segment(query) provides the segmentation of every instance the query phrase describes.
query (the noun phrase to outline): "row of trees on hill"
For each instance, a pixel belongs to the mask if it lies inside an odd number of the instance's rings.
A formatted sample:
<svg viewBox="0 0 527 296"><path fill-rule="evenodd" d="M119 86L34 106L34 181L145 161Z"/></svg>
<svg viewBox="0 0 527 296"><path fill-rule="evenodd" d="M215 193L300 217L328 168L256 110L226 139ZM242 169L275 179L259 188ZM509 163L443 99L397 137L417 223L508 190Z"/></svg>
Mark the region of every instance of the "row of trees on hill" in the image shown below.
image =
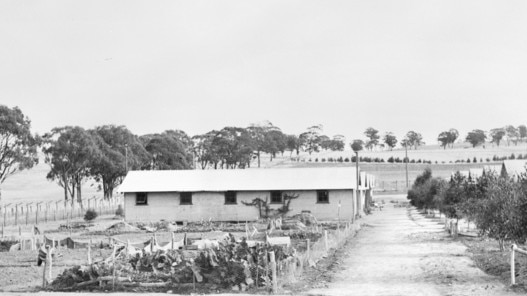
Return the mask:
<svg viewBox="0 0 527 296"><path fill-rule="evenodd" d="M381 136L378 130L372 127L368 127L364 133L366 140L358 139L353 140L350 144L351 148L355 151L359 151L363 149L372 150L375 148L379 148L383 150L387 149L391 150L397 146L398 140L396 136L391 132L386 132ZM406 133L405 137L400 141L400 145L403 147L413 148L416 149L420 146L425 144L425 143L421 134L412 130Z"/></svg>
<svg viewBox="0 0 527 296"><path fill-rule="evenodd" d="M510 125L501 128L494 128L487 132L480 129L474 129L466 134L465 141L469 143L474 147L485 144L488 141L499 146L502 140L506 140L508 146L512 143L516 145L521 142L524 142L527 138L527 128L524 124L517 127ZM385 132L382 136L378 130L372 127L368 127L364 133L366 140L355 139L350 144L355 152L363 149L372 150L376 148L393 150L398 142L397 137L391 132ZM460 135L458 129L452 128L448 130L440 132L437 138L438 143L445 149L449 147L453 148L454 144L459 138ZM417 149L419 146L424 145L423 138L421 134L412 130L406 133L402 140L399 143L401 147L405 147Z"/></svg>
<svg viewBox="0 0 527 296"><path fill-rule="evenodd" d="M297 135L284 133L270 122L263 124L253 124L246 128L236 127L226 127L220 130L214 130L201 135L197 135L191 138L193 145L192 151L200 168L204 169L210 167L216 169L221 168L229 169L250 167L252 158L256 158L259 167L263 153L268 154L271 162L278 153L282 155L286 152L299 154L303 150L310 154L324 150L339 151L344 150L345 144L345 137L341 135L337 135L330 137L323 134L323 125L318 125L309 127L306 132Z"/></svg>
<svg viewBox="0 0 527 296"><path fill-rule="evenodd" d="M203 134L191 136L180 130L168 130L164 132L139 136L134 134L124 126L104 125L89 130L76 126L57 127L42 136L32 134L30 121L19 108L0 105L0 184L10 175L20 170L30 168L39 161L38 154L40 148L44 153L46 162L50 167L48 178L57 182L64 190L64 198L82 197L82 184L87 178L98 181L105 196L109 198L128 170L152 170L205 168L222 169L249 168L255 159L259 167L264 154L271 161L278 155L288 152L290 156L304 151L310 154L321 151L343 151L347 143L343 135L328 136L324 134L322 125L313 125L300 134L286 134L278 127L269 122L242 127L225 127L219 130L213 130ZM424 144L422 135L415 131L408 131L400 142L393 133L387 132L382 135L375 129L369 126L364 133L366 140L357 139L349 143L353 150L384 148L392 149L398 145L415 149ZM452 129L440 135L441 143L452 146L459 136L457 130ZM525 138L526 126L519 126L515 134L510 127L503 128L508 138L513 139L509 135L518 135L518 142ZM477 130L467 135L467 141L486 139L485 132ZM498 136L493 136L494 141L499 144Z"/></svg>
<svg viewBox="0 0 527 296"><path fill-rule="evenodd" d="M160 133L137 136L124 126L106 125L87 130L78 126L57 127L42 136L32 134L30 121L18 107L12 108L0 105L0 183L19 170L30 168L39 162L38 152L41 149L50 168L47 178L57 182L64 190L65 199L82 199L82 185L88 178L98 182L105 197L110 198L114 189L121 183L128 170L153 170L205 168L223 169L246 168L250 166L253 159L258 159L258 167L263 153L269 154L271 162L278 153L282 154L287 151L298 154L303 150L311 154L322 150L343 151L346 139L341 134L331 137L324 135L322 125L311 126L301 135L285 134L277 127L268 122L261 124L254 124L246 128L238 127L227 127L191 137L181 130L170 130Z"/></svg>
<svg viewBox="0 0 527 296"><path fill-rule="evenodd" d="M485 144L488 139L493 143L499 146L503 140L506 140L508 146L512 143L516 145L520 142L524 142L527 138L527 127L524 125L520 125L517 127L510 125L506 126L501 128L494 128L487 132L479 129L475 129L468 133L466 137L466 141L468 142L474 147Z"/></svg>
<svg viewBox="0 0 527 296"><path fill-rule="evenodd" d="M429 168L416 178L412 187L408 192L408 198L415 207L426 209L437 209L451 219L465 219L474 222L481 234L485 235L498 241L503 251L505 242L509 241L523 244L527 238L527 173L514 177L501 176L495 173L487 172L475 181L456 172L449 181L438 178L434 178Z"/></svg>

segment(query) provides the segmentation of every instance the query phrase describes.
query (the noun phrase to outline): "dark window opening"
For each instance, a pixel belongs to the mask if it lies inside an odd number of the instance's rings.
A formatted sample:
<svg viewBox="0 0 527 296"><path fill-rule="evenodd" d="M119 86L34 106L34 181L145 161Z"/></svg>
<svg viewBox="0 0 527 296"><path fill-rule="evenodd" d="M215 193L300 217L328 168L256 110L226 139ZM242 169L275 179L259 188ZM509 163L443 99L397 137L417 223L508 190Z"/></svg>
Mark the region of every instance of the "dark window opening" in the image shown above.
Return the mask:
<svg viewBox="0 0 527 296"><path fill-rule="evenodd" d="M326 190L318 190L317 193L317 203L329 203L329 192Z"/></svg>
<svg viewBox="0 0 527 296"><path fill-rule="evenodd" d="M148 197L147 193L143 192L139 192L141 193L136 193L136 205L148 205Z"/></svg>
<svg viewBox="0 0 527 296"><path fill-rule="evenodd" d="M271 191L271 203L282 203L282 192L280 191Z"/></svg>
<svg viewBox="0 0 527 296"><path fill-rule="evenodd" d="M225 204L237 204L237 196L235 191L229 191L225 192Z"/></svg>
<svg viewBox="0 0 527 296"><path fill-rule="evenodd" d="M180 204L183 205L192 205L192 192L181 192L180 195Z"/></svg>

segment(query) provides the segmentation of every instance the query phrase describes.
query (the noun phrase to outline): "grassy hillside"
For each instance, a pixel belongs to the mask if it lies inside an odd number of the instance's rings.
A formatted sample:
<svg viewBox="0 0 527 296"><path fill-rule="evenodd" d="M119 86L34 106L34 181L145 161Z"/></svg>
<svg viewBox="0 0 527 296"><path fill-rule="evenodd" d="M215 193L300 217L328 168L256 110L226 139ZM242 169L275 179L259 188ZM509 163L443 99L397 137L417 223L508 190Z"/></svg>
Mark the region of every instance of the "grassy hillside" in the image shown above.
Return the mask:
<svg viewBox="0 0 527 296"><path fill-rule="evenodd" d="M426 164L408 163L408 176L410 187L417 175L421 173L425 168L430 167L434 176L448 178L452 172L467 170L471 168L480 168L486 165L494 165L502 163L492 161L493 156L508 157L512 154L519 155L527 155L527 144L509 145L504 144L499 147L487 144L485 148L481 147L472 148L469 144L457 144L452 148L444 149L438 145L427 145L415 150L408 150L408 156L410 160L423 160L432 161L432 164ZM333 152L329 151L310 154L302 153L298 156L301 161L291 161L288 152L270 162L268 156L262 157L262 167L284 168L293 167L318 167L341 166L354 166L355 164L350 162L336 163L328 163L327 158L350 158L354 154L350 151ZM360 162L360 169L376 176L378 189L383 190L404 192L406 183L406 172L404 163L372 163ZM403 159L405 155L404 149L396 149L392 151L361 151L359 155L363 157L380 158L386 160L391 157ZM456 161L471 159L471 163L456 163ZM478 163L472 162L475 156ZM320 162L324 158L327 162Z"/></svg>
<svg viewBox="0 0 527 296"><path fill-rule="evenodd" d="M64 199L63 189L57 183L47 180L46 176L49 171L49 166L41 161L38 165L29 170L25 170L8 177L4 183L0 185L1 193L1 202L4 204L18 202L47 201ZM89 198L95 196L99 197L102 196L102 192L96 191L97 185L92 181L84 183L82 194L84 198Z"/></svg>
<svg viewBox="0 0 527 296"><path fill-rule="evenodd" d="M408 150L408 156L410 160L429 160L433 162L437 161L440 163L444 162L449 163L450 161L463 160L477 158L478 162L481 160L486 161L487 158L492 160L494 155L501 157L515 154L515 156L527 154L527 143L522 143L515 146L511 144L510 146L502 145L499 147L488 144L484 147L479 147L473 148L469 145L465 144L455 144L454 148L443 149L437 145L432 145L420 147L416 150ZM386 161L390 157L403 159L405 155L405 149L395 149L392 151L387 150L379 151L369 151L365 150L360 152L360 155L364 157L382 158ZM351 157L352 151L333 152L329 151L327 152L314 153L310 155L303 153L299 157L307 159L311 158L313 162L315 158L326 158Z"/></svg>

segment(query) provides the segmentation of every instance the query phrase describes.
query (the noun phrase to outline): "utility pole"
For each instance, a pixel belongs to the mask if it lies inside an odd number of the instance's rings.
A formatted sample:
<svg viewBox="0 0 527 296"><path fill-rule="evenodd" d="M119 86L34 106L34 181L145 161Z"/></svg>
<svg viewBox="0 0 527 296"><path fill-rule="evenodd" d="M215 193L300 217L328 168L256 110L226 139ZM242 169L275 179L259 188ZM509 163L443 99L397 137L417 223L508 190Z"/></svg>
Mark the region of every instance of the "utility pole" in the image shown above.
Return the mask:
<svg viewBox="0 0 527 296"><path fill-rule="evenodd" d="M355 208L356 206L358 214L360 210L358 206L356 205L361 204L358 202L360 198L359 193L359 160L358 151L355 151L356 159L356 199L354 207ZM355 220L355 213L353 213L353 223Z"/></svg>

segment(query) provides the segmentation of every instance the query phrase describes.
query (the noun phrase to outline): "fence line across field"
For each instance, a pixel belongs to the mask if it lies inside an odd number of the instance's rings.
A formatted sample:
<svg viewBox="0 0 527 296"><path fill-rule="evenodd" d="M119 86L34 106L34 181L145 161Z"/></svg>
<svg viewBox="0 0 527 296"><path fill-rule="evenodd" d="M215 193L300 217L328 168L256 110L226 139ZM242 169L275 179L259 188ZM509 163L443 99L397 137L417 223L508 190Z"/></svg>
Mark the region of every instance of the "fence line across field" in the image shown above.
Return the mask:
<svg viewBox="0 0 527 296"><path fill-rule="evenodd" d="M102 197L93 197L82 201L82 205L75 201L75 202L60 200L44 202L12 203L0 205L0 216L2 228L6 226L30 225L34 224L45 223L52 221L67 220L74 218L83 217L87 209L94 209L100 215L114 214L119 205L123 205L123 199L120 195L109 199L105 199Z"/></svg>
<svg viewBox="0 0 527 296"><path fill-rule="evenodd" d="M375 185L375 190L380 191L397 191L404 190L408 189L406 185L406 180L402 179L403 180L383 181L377 181ZM408 185L411 187L411 181Z"/></svg>

